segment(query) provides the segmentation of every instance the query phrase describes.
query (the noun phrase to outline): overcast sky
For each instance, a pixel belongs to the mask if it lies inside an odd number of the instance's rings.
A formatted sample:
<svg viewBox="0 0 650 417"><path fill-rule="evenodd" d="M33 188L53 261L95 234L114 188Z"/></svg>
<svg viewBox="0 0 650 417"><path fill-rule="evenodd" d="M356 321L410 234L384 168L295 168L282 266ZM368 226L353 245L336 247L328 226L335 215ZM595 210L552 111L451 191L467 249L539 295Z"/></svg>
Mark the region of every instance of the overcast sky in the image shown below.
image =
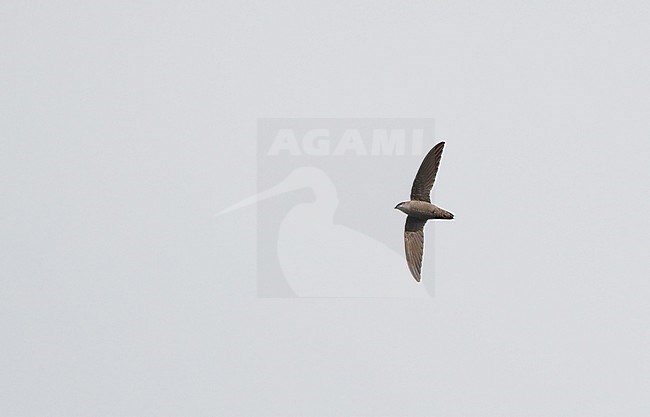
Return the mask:
<svg viewBox="0 0 650 417"><path fill-rule="evenodd" d="M0 414L4 416L554 416L650 416L650 261L650 79L650 9L645 2L390 2L29 2L5 0L0 7L0 245ZM447 142L435 193L436 202L456 215L455 221L435 224L422 271L435 271L435 297L423 300L393 299L266 298L258 296L257 211L255 204L218 218L214 213L258 191L258 120L262 118L427 118L435 120L435 139ZM402 177L386 189L363 169L345 181L376 189L387 202L379 240L399 249L404 218L392 206L405 199L417 166L409 160ZM339 193L341 224L355 215ZM286 210L311 196L299 193L282 200Z"/></svg>

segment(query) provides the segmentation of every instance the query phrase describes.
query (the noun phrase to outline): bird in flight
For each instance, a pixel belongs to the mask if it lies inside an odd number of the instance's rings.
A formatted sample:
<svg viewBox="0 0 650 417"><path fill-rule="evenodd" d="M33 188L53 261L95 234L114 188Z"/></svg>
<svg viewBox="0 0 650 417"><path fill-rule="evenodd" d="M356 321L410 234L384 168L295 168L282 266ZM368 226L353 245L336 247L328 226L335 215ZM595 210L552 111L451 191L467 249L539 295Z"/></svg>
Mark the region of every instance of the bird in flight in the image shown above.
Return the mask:
<svg viewBox="0 0 650 417"><path fill-rule="evenodd" d="M395 208L407 214L404 235L406 259L410 271L416 281L420 282L424 240L424 226L428 219L454 219L453 214L431 203L430 198L430 192L434 183L440 162L445 142L440 142L431 149L424 159L417 173L412 186L410 200L398 204Z"/></svg>

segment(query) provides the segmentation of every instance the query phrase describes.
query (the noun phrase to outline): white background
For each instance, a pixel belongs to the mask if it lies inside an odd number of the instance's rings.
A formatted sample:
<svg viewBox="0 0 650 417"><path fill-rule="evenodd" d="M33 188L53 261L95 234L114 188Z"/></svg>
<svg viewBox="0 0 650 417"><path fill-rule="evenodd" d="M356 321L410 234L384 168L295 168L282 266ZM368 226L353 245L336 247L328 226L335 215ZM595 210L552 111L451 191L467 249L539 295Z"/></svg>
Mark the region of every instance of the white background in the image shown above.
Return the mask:
<svg viewBox="0 0 650 417"><path fill-rule="evenodd" d="M44 2L4 1L0 7L0 234L0 415L7 416L644 416L650 415L649 199L650 179L650 11L645 2L340 2ZM457 219L435 228L436 297L429 301L260 299L255 296L255 208L240 211L227 218L214 218L214 212L256 191L256 119L263 117L428 117L436 119L436 135L448 142L435 194Z"/></svg>

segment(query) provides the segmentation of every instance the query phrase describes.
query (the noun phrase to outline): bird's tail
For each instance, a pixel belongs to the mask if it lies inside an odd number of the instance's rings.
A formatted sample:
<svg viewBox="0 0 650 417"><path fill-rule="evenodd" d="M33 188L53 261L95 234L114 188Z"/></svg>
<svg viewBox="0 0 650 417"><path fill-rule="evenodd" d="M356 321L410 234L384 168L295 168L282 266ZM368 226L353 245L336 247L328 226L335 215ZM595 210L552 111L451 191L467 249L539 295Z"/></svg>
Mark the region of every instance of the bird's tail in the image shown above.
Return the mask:
<svg viewBox="0 0 650 417"><path fill-rule="evenodd" d="M434 211L433 212L433 218L438 219L444 219L449 220L454 218L453 214L439 207L435 207Z"/></svg>

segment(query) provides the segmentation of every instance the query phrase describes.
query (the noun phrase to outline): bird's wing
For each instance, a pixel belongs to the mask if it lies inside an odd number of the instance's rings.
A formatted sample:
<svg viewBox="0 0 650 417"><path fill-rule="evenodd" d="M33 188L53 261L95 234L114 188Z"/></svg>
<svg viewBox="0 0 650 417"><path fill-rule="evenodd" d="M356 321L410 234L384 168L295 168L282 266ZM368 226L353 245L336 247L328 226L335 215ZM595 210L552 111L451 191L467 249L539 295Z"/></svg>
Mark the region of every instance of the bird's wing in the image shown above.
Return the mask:
<svg viewBox="0 0 650 417"><path fill-rule="evenodd" d="M431 149L424 159L417 173L412 186L411 195L411 200L416 200L430 202L430 192L433 186L440 162L445 142L440 142Z"/></svg>
<svg viewBox="0 0 650 417"><path fill-rule="evenodd" d="M427 220L425 219L420 219L409 215L406 220L404 235L406 259L410 271L416 281L420 282L424 240L424 226Z"/></svg>

